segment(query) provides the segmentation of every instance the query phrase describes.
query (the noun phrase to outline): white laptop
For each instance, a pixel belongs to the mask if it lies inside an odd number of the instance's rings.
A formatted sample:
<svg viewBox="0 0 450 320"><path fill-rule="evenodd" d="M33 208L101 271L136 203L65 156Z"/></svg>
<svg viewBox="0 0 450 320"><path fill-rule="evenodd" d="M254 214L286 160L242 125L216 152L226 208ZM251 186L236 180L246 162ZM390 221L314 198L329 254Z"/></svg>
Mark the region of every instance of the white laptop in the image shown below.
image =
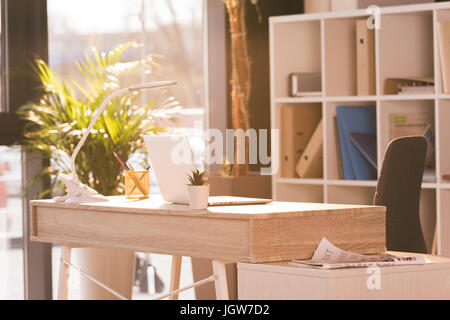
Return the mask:
<svg viewBox="0 0 450 320"><path fill-rule="evenodd" d="M186 187L188 180L188 176L196 167L191 147L187 136L177 135L145 135L144 139L150 161L157 180L160 191L164 201L182 204L189 204ZM209 197L208 206L215 206L238 205L255 204L263 204L271 202L273 200L265 199L224 196L218 196L216 197Z"/></svg>

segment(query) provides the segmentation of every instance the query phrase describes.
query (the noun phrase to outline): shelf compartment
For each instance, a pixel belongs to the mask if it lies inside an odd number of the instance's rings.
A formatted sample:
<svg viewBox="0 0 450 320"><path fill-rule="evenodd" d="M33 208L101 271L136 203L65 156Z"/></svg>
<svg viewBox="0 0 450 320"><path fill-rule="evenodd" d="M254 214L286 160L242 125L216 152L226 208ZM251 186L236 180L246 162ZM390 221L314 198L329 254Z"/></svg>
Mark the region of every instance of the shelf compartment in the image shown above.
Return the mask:
<svg viewBox="0 0 450 320"><path fill-rule="evenodd" d="M286 104L287 103L320 103L323 101L323 97L285 97L281 98L277 98L273 100L275 100L275 103L281 104L282 103Z"/></svg>
<svg viewBox="0 0 450 320"><path fill-rule="evenodd" d="M448 123L450 116L450 100L439 100L439 145L440 155L439 153L440 161L440 181L450 183L450 180L443 180L441 176L445 174L450 175L450 127Z"/></svg>
<svg viewBox="0 0 450 320"><path fill-rule="evenodd" d="M324 185L325 183L323 179L308 179L288 178L280 178L277 180L279 183L290 184L311 185Z"/></svg>
<svg viewBox="0 0 450 320"><path fill-rule="evenodd" d="M410 101L382 101L380 104L379 116L380 120L380 133L379 137L380 139L379 162L380 163L384 157L384 155L389 144L392 139L390 138L395 138L395 134L391 132L391 123L393 116L426 114L426 122L431 124L432 130L436 130L435 119L435 110L434 101L426 100L412 100ZM423 181L429 183L432 182L436 182L436 177L431 177ZM434 158L431 159L431 168L435 169L436 167ZM414 135L421 135L422 133L419 127ZM430 175L427 174L425 177Z"/></svg>
<svg viewBox="0 0 450 320"><path fill-rule="evenodd" d="M384 95L380 97L381 102L382 101L402 101L421 100L435 100L436 96L437 95L431 94L424 94L422 95Z"/></svg>
<svg viewBox="0 0 450 320"><path fill-rule="evenodd" d="M377 183L377 181L371 180L329 180L328 179L327 184L331 186L346 186L365 187L376 187Z"/></svg>
<svg viewBox="0 0 450 320"><path fill-rule="evenodd" d="M377 100L377 96L328 96L326 97L283 97L274 99L274 103L309 103L332 102L345 102L352 101L350 102L357 101L355 102L363 101L361 102L368 101L373 101Z"/></svg>
<svg viewBox="0 0 450 320"><path fill-rule="evenodd" d="M374 101L378 98L375 96L328 96L330 97L326 97L323 99L327 102L351 102L355 101L358 102L363 101L361 102L370 101Z"/></svg>
<svg viewBox="0 0 450 320"><path fill-rule="evenodd" d="M437 34L436 41L437 41L436 46L437 51L436 58L437 59L436 63L438 67L437 70L438 73L437 78L439 79L438 86L438 93L443 95L444 91L444 87L443 76L441 60L440 48L439 37L439 31L438 26L436 26L436 30ZM450 21L450 9L444 9L440 10L437 10L437 23L444 21Z"/></svg>
<svg viewBox="0 0 450 320"><path fill-rule="evenodd" d="M339 142L339 138L336 134L336 129L335 122L334 118L336 117L336 106L353 106L357 107L364 106L376 106L376 101L344 101L340 102L328 102L325 104L326 120L326 155L327 176L325 178L328 180L340 180L339 169L339 164L337 151L337 147ZM347 180L341 180L344 181L349 181Z"/></svg>
<svg viewBox="0 0 450 320"><path fill-rule="evenodd" d="M299 178L296 168L301 157L308 147L310 142L313 141L313 136L320 122L323 117L322 112L322 103L290 103L286 104L277 104L276 117L277 126L280 130L280 138L279 142L280 148L280 169L277 178L283 178L294 179ZM317 172L312 172L304 178L323 178L323 173L321 175L312 175ZM322 158L322 171L323 171L323 155Z"/></svg>
<svg viewBox="0 0 450 320"><path fill-rule="evenodd" d="M276 190L277 190L274 198L278 201L303 202L324 203L324 187L319 185L310 185L288 184L278 183Z"/></svg>
<svg viewBox="0 0 450 320"><path fill-rule="evenodd" d="M274 87L275 98L278 98L290 96L289 87L289 75L292 73L310 73L321 72L321 32L320 21L295 21L297 22L277 23L271 23L271 52L272 64L277 66L273 71L274 76L272 84Z"/></svg>
<svg viewBox="0 0 450 320"><path fill-rule="evenodd" d="M326 47L325 54L325 80L326 96L357 96L357 32L356 24L358 20L362 20L366 21L368 17L361 17L356 17L340 19L327 19L324 23L324 34ZM375 83L375 67L373 64L373 80ZM373 56L375 56L375 43L373 43ZM375 94L376 90L371 94Z"/></svg>
<svg viewBox="0 0 450 320"><path fill-rule="evenodd" d="M440 238L440 246L438 246L439 254L450 257L450 189L441 189L440 192L440 228L439 232Z"/></svg>
<svg viewBox="0 0 450 320"><path fill-rule="evenodd" d="M372 205L375 193L375 187L369 187L347 186L328 186L327 191L327 203L344 204L368 205Z"/></svg>
<svg viewBox="0 0 450 320"><path fill-rule="evenodd" d="M429 253L431 253L434 236L435 232L436 222L436 189L422 189L421 193L420 204L420 219L422 230L425 240L427 248Z"/></svg>
<svg viewBox="0 0 450 320"><path fill-rule="evenodd" d="M434 77L433 23L433 15L432 11L426 11L424 12L413 12L401 14L388 14L382 15L381 22L381 28L379 31L379 85L382 94L385 93L385 80L389 78Z"/></svg>

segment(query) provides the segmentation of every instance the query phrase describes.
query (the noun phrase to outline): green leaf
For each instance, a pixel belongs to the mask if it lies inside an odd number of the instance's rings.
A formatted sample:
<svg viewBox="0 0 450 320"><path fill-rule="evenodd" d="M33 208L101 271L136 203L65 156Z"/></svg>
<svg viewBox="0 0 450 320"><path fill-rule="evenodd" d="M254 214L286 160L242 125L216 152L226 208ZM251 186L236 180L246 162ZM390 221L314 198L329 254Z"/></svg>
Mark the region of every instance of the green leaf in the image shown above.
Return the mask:
<svg viewBox="0 0 450 320"><path fill-rule="evenodd" d="M106 54L102 54L95 50L91 53L86 53L82 60L74 62L74 67L79 73L81 80L64 79L39 58L32 63L32 69L42 85L40 89L42 93L39 103L29 103L20 107L17 113L21 119L26 120L23 144L24 148L38 152L43 157L50 158L52 167L36 176L36 182L51 178L50 187L41 191L41 196L50 194L55 188L60 189L61 185L56 178L59 172L68 172L70 164L69 158L81 138L83 131L89 124L93 113L106 97L112 93L112 87L131 85L130 79L136 79L140 65L148 69L158 68L157 54L142 60L123 62L121 57L125 51L130 50L136 45L130 42L118 46ZM161 118L156 116L153 111L166 106L156 103L161 92L154 92L155 96L150 96L148 103L136 109L135 106L140 99L139 95L126 95L113 99L99 118L76 160L76 169L81 181L105 195L113 195L123 192L123 181L122 168L112 156L112 152L115 148L125 159L137 152L143 152L143 134L160 132L166 130L161 120L168 121L170 117Z"/></svg>

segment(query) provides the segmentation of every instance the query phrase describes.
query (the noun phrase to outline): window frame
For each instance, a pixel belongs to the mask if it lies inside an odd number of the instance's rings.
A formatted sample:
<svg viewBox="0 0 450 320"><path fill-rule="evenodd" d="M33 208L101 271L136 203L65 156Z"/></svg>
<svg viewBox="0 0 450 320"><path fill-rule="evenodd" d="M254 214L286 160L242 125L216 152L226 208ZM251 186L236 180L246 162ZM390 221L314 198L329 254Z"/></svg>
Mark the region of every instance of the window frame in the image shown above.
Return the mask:
<svg viewBox="0 0 450 320"><path fill-rule="evenodd" d="M46 0L1 0L1 51L2 57L1 84L2 88L0 122L0 145L11 145L20 143L22 135L24 122L19 120L16 110L25 103L39 99L40 95L38 88L39 82L33 77L30 63L36 56L47 62L48 55L47 16ZM31 184L34 175L42 170L45 159L29 154L22 149L22 189L27 191L23 198L23 247L24 295L25 299L52 299L52 293L51 244L31 242L29 238L29 223L30 219L29 200L33 199L41 186Z"/></svg>
<svg viewBox="0 0 450 320"><path fill-rule="evenodd" d="M1 38L2 64L3 68L1 73L3 94L1 98L2 111L8 111L0 113L0 145L10 145L20 141L22 132L23 124L17 117L15 111L24 103L38 99L40 94L36 89L39 84L36 80L22 72L16 74L16 70L30 71L29 62L37 56L48 63L48 35L47 0L1 0L2 12L2 33ZM225 10L222 0L204 0L204 18L203 22L204 42L204 78L205 128L215 128L225 131L227 126L226 87L226 53ZM31 242L29 238L30 218L29 200L33 199L40 186L31 185L32 177L42 169L44 160L22 151L22 185L28 189L27 195L23 199L23 225L24 283L25 299L52 299L52 281L51 244Z"/></svg>

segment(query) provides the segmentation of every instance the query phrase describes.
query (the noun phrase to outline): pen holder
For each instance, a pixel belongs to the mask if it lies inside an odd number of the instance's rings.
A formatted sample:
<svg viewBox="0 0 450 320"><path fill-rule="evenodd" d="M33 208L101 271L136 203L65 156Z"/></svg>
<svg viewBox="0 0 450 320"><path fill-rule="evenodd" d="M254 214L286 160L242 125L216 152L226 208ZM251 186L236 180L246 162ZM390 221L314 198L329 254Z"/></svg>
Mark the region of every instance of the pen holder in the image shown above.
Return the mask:
<svg viewBox="0 0 450 320"><path fill-rule="evenodd" d="M143 170L139 171L135 170L128 170L124 171L125 175L125 194L127 199L141 199L149 197L149 170Z"/></svg>

